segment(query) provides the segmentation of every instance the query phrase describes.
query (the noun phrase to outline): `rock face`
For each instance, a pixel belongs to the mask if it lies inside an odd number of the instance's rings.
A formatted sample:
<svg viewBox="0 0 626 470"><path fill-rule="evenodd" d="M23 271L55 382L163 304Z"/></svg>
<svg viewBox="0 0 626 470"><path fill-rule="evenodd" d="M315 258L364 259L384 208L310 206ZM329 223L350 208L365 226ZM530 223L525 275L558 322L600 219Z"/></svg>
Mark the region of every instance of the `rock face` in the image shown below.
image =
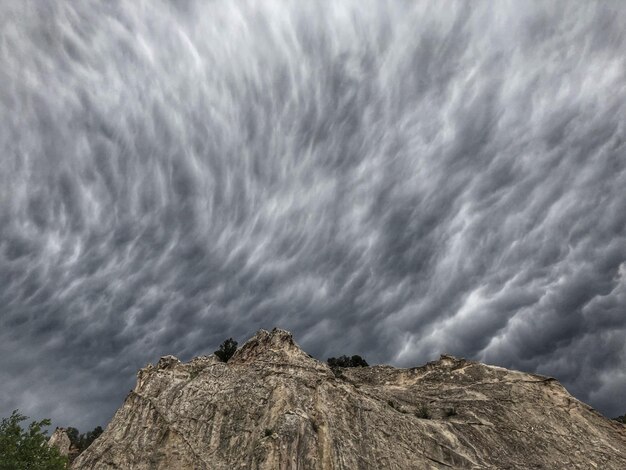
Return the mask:
<svg viewBox="0 0 626 470"><path fill-rule="evenodd" d="M57 449L62 456L68 456L70 452L71 442L65 428L59 428L57 427L53 433L48 441L48 445Z"/></svg>
<svg viewBox="0 0 626 470"><path fill-rule="evenodd" d="M518 372L447 356L419 368L399 369L387 366L333 370L306 354L295 344L290 333L276 329L271 332L260 330L225 365L213 356L196 358L186 364L169 355L139 371L137 384L102 435L73 463L73 469L124 469L133 470L176 469L368 469L626 469L626 426L606 418L572 397L554 378Z"/></svg>

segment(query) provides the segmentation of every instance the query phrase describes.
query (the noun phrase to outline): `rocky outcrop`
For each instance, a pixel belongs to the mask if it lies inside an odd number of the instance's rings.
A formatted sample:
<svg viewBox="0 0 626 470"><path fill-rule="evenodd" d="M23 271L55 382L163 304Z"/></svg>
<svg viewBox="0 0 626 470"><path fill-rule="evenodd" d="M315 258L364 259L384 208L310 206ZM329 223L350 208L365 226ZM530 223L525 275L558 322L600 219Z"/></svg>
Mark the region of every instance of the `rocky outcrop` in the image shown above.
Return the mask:
<svg viewBox="0 0 626 470"><path fill-rule="evenodd" d="M57 427L51 436L48 441L49 446L57 449L62 456L68 456L70 452L71 442L65 428L61 428Z"/></svg>
<svg viewBox="0 0 626 470"><path fill-rule="evenodd" d="M333 370L302 351L287 331L275 329L271 332L261 330L224 364L213 356L196 358L186 364L169 355L139 371L137 384L102 435L73 463L73 469L275 469L616 469L626 469L626 426L604 417L569 394L554 378L513 371L447 356L418 368L402 369L386 366Z"/></svg>

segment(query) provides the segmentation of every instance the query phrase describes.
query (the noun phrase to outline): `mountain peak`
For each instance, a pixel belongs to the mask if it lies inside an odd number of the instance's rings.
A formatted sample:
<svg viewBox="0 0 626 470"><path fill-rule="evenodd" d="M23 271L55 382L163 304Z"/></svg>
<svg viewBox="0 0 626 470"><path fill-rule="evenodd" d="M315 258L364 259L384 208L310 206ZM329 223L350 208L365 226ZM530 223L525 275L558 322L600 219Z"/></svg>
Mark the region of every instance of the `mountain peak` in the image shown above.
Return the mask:
<svg viewBox="0 0 626 470"><path fill-rule="evenodd" d="M257 361L273 362L277 364L282 363L310 363L311 365L318 362L300 348L293 339L293 335L288 331L279 328L275 328L270 331L261 329L238 350L229 361L230 365L251 363Z"/></svg>
<svg viewBox="0 0 626 470"><path fill-rule="evenodd" d="M259 331L225 364L213 356L200 356L185 364L167 355L156 365L141 370L136 385L103 434L73 463L73 469L127 468L164 470L174 468L179 470L249 468L264 470L284 468L323 469L430 468L434 469L551 468L623 470L626 466L626 426L607 419L574 398L554 379L446 356L417 368L403 369L386 366L346 368L333 371L301 350L286 330Z"/></svg>

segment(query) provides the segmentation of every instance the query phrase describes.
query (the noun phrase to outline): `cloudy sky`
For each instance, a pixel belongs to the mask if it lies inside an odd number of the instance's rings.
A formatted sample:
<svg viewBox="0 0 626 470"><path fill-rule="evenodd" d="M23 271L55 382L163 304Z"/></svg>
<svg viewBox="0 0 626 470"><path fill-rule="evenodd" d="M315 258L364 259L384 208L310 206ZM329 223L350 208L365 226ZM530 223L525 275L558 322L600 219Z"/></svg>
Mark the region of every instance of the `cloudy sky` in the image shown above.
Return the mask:
<svg viewBox="0 0 626 470"><path fill-rule="evenodd" d="M626 412L626 375L626 5L621 2L423 2L347 0L340 1L45 1L6 0L0 3L0 410L3 417L15 408L32 417L51 417L55 424L86 428L106 424L134 383L136 370L168 353L184 359L211 352L229 335L242 342L258 329L278 326L291 330L304 349L321 359L343 353L362 354L371 362L413 367L446 353L556 377L576 396L611 417Z"/></svg>

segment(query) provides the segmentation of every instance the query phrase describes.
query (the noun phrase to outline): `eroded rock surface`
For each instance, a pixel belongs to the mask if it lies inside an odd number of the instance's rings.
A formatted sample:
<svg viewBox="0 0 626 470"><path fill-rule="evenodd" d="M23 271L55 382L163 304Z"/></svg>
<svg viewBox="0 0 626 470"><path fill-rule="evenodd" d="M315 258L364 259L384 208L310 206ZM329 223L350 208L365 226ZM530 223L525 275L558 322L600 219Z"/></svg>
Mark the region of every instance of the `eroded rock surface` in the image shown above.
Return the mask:
<svg viewBox="0 0 626 470"><path fill-rule="evenodd" d="M65 428L60 428L58 426L50 437L48 441L48 445L57 449L62 456L68 456L70 452L71 442Z"/></svg>
<svg viewBox="0 0 626 470"><path fill-rule="evenodd" d="M516 469L626 469L626 426L604 417L569 394L555 379L523 373L446 356L422 367L399 369L388 366L334 370L309 356L295 344L290 333L276 329L271 332L260 330L225 364L213 356L196 358L185 364L170 355L139 371L137 384L104 432L73 464L73 469L124 469L135 470L176 469Z"/></svg>

